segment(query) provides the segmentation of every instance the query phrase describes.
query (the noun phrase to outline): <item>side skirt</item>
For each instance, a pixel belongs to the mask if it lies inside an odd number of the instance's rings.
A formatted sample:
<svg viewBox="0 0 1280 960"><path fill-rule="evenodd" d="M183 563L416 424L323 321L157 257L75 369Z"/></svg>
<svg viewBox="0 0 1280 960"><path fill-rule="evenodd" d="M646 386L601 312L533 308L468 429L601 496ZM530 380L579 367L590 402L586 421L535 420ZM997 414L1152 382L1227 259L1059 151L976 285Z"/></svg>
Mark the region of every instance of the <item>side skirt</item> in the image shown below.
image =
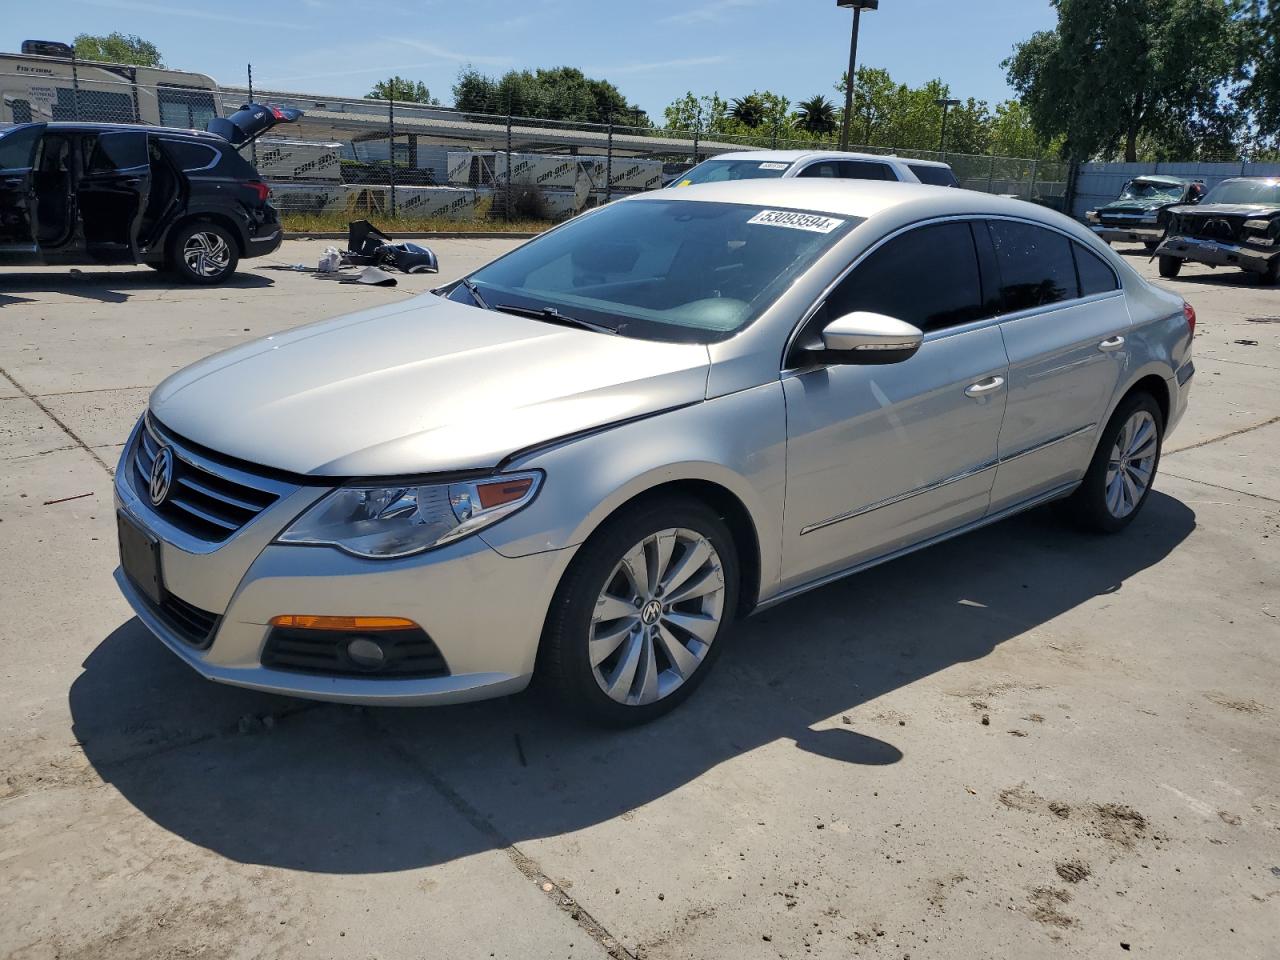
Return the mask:
<svg viewBox="0 0 1280 960"><path fill-rule="evenodd" d="M1079 486L1079 482L1073 482L1056 488L954 529L919 542L862 562L850 567L789 589L757 604L751 613L756 613L833 582L984 527L1046 503L1069 496Z"/></svg>

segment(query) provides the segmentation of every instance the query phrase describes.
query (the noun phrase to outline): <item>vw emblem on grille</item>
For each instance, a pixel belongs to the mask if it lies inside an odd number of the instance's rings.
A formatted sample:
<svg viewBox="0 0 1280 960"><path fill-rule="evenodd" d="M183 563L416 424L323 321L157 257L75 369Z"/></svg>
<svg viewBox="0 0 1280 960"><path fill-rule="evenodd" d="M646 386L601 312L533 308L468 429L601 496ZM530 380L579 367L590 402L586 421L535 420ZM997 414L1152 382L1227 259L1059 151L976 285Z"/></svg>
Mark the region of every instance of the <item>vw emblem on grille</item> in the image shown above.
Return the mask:
<svg viewBox="0 0 1280 960"><path fill-rule="evenodd" d="M173 477L174 462L171 448L167 446L162 446L157 453L151 468L149 484L149 494L152 505L158 507L164 502L169 493Z"/></svg>

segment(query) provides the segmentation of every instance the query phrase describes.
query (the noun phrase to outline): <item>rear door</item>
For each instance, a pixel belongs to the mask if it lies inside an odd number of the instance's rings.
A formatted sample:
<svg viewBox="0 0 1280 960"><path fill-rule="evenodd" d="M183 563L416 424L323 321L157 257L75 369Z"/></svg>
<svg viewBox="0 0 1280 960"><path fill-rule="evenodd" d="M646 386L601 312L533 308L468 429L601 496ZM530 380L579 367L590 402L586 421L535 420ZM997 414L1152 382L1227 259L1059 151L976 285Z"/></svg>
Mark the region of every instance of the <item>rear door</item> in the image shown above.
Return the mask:
<svg viewBox="0 0 1280 960"><path fill-rule="evenodd" d="M150 162L146 130L107 131L85 137L81 144L84 157L83 173L77 188L77 207L86 252L91 259L101 262L137 262L139 232L151 185Z"/></svg>
<svg viewBox="0 0 1280 960"><path fill-rule="evenodd" d="M35 125L9 131L0 137L0 255L33 255L36 249L33 226L34 222L33 160L36 147L44 125Z"/></svg>
<svg viewBox="0 0 1280 960"><path fill-rule="evenodd" d="M1131 322L1116 272L1100 257L1063 233L1022 221L989 220L993 259L1000 280L1003 318L999 325L1010 361L1008 406L999 442L1000 465L992 494L993 512L1081 479L1091 457L1102 420L1123 375L1127 360L1126 339Z"/></svg>
<svg viewBox="0 0 1280 960"><path fill-rule="evenodd" d="M997 441L1004 413L1007 361L993 306L983 287L972 228L967 221L952 221L918 226L883 243L838 284L801 334L802 342L837 317L860 309L885 314L919 326L926 339L916 356L895 365L799 367L782 373L788 427L787 486L784 525L784 588L795 587L976 521L986 513L996 469Z"/></svg>

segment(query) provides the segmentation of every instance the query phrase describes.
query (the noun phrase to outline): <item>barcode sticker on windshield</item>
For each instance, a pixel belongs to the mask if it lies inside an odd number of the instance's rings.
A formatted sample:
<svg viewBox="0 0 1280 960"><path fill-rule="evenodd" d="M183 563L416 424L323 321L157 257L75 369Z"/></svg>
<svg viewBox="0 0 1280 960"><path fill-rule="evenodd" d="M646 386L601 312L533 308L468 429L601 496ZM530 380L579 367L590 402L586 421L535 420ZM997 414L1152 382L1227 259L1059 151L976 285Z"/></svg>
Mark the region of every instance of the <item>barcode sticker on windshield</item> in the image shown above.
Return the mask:
<svg viewBox="0 0 1280 960"><path fill-rule="evenodd" d="M785 171L790 165L789 163L777 162L764 162L759 165L759 169L766 170L781 170Z"/></svg>
<svg viewBox="0 0 1280 960"><path fill-rule="evenodd" d="M747 223L776 226L825 234L829 233L843 225L846 220L819 215L773 210L765 210L751 218Z"/></svg>

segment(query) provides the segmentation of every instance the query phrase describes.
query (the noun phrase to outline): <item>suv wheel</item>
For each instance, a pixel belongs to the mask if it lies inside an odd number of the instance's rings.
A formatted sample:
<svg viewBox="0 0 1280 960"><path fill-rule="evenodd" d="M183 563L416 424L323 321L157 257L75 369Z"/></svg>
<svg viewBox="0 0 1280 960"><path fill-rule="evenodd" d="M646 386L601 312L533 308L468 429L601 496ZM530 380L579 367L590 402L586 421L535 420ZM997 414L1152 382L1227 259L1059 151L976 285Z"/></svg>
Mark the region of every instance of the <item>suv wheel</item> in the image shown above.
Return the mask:
<svg viewBox="0 0 1280 960"><path fill-rule="evenodd" d="M180 228L171 241L169 262L177 275L187 283L210 285L221 283L234 274L238 264L239 256L235 241L224 228L209 222L197 221Z"/></svg>
<svg viewBox="0 0 1280 960"><path fill-rule="evenodd" d="M1180 273L1182 268L1183 262L1181 258L1169 256L1161 256L1158 261L1159 273L1161 277L1168 279L1176 278Z"/></svg>
<svg viewBox="0 0 1280 960"><path fill-rule="evenodd" d="M1259 275L1259 283L1265 286L1275 286L1280 284L1280 255L1271 260L1266 270Z"/></svg>
<svg viewBox="0 0 1280 960"><path fill-rule="evenodd" d="M738 590L738 561L732 534L717 513L697 500L673 497L645 502L609 520L581 549L564 576L551 607L544 632L539 669L557 700L594 721L617 727L645 723L671 710L695 690L724 646L724 636L736 610Z"/></svg>
<svg viewBox="0 0 1280 960"><path fill-rule="evenodd" d="M1132 394L1121 402L1102 434L1099 444L1081 485L1068 501L1068 507L1082 525L1097 532L1114 533L1126 528L1139 513L1149 495L1158 468L1162 447L1164 424L1161 409L1153 397L1146 392Z"/></svg>

